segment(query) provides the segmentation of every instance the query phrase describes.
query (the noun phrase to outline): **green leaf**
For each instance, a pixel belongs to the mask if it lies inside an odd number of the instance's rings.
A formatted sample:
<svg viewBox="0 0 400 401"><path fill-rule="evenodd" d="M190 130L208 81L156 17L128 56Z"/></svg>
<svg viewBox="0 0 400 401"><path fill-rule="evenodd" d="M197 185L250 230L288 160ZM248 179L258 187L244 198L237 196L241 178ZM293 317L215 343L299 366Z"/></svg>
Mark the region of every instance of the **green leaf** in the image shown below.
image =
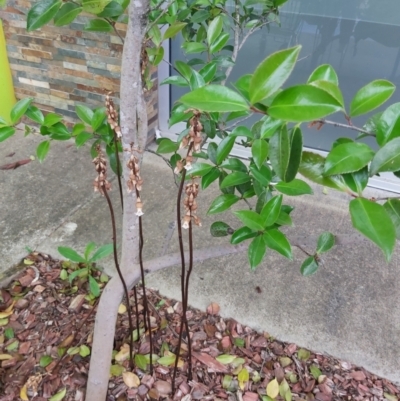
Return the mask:
<svg viewBox="0 0 400 401"><path fill-rule="evenodd" d="M226 32L222 32L217 38L210 46L210 53L212 54L216 53L224 48L230 37L230 34Z"/></svg>
<svg viewBox="0 0 400 401"><path fill-rule="evenodd" d="M241 136L249 138L253 138L253 133L247 127L243 126L237 126L239 127L235 127L233 131L232 131L230 135L236 137Z"/></svg>
<svg viewBox="0 0 400 401"><path fill-rule="evenodd" d="M324 175L332 175L349 173L354 172L359 170L368 164L374 156L374 153L370 147L364 143L348 142L336 146L328 155L325 162L324 171Z"/></svg>
<svg viewBox="0 0 400 401"><path fill-rule="evenodd" d="M232 136L227 136L220 142L217 148L216 157L216 161L218 165L222 163L229 155L232 149L235 142L236 137Z"/></svg>
<svg viewBox="0 0 400 401"><path fill-rule="evenodd" d="M13 135L16 131L15 127L5 126L0 128L0 142L2 142Z"/></svg>
<svg viewBox="0 0 400 401"><path fill-rule="evenodd" d="M86 245L84 253L84 258L87 260L89 260L89 257L91 253L95 250L96 246L97 245L93 242L90 242Z"/></svg>
<svg viewBox="0 0 400 401"><path fill-rule="evenodd" d="M273 249L287 258L293 261L292 251L291 246L285 235L280 231L276 229L272 229L264 232L263 237L265 243L267 247Z"/></svg>
<svg viewBox="0 0 400 401"><path fill-rule="evenodd" d="M109 32L113 31L112 25L108 22L106 20L100 19L91 19L85 24L84 29L85 31L102 32Z"/></svg>
<svg viewBox="0 0 400 401"><path fill-rule="evenodd" d="M395 87L390 81L379 79L371 82L360 89L355 95L351 102L350 107L350 117L355 117L367 113L380 106L390 98L394 91Z"/></svg>
<svg viewBox="0 0 400 401"><path fill-rule="evenodd" d="M309 276L317 272L319 266L317 262L314 257L315 256L311 256L307 258L306 258L304 262L302 264L300 268L300 271L303 276Z"/></svg>
<svg viewBox="0 0 400 401"><path fill-rule="evenodd" d="M310 152L305 151L302 156L302 160L299 168L299 172L305 177L310 180L321 185L339 190L345 189L344 183L340 176L335 176L327 177L323 175L324 173L325 158L323 156Z"/></svg>
<svg viewBox="0 0 400 401"><path fill-rule="evenodd" d="M215 62L211 62L207 64L199 70L199 73L203 78L206 83L210 82L214 77L217 70L217 65Z"/></svg>
<svg viewBox="0 0 400 401"><path fill-rule="evenodd" d="M396 199L391 199L382 205L391 219L395 228L396 236L397 239L400 239L400 200Z"/></svg>
<svg viewBox="0 0 400 401"><path fill-rule="evenodd" d="M84 145L87 141L93 138L93 135L90 133L84 131L82 132L81 132L76 136L75 141L77 148L79 148Z"/></svg>
<svg viewBox="0 0 400 401"><path fill-rule="evenodd" d="M215 112L223 112L244 111L249 109L249 106L244 98L236 92L224 86L216 85L207 85L186 94L181 97L180 101L188 106L202 111Z"/></svg>
<svg viewBox="0 0 400 401"><path fill-rule="evenodd" d="M90 275L89 276L89 284L90 292L97 298L100 294L100 289L99 285L95 279Z"/></svg>
<svg viewBox="0 0 400 401"><path fill-rule="evenodd" d="M207 174L203 176L201 182L201 186L203 190L207 188L211 183L218 179L221 173L219 169L216 167L212 168Z"/></svg>
<svg viewBox="0 0 400 401"><path fill-rule="evenodd" d="M368 173L368 166L365 166L365 167L358 171L352 173L344 174L342 176L346 185L353 191L360 195L361 195L363 191L366 187L368 183L369 174Z"/></svg>
<svg viewBox="0 0 400 401"><path fill-rule="evenodd" d="M335 237L332 233L328 232L324 232L319 236L317 244L317 248L316 253L319 254L324 253L330 250L335 244Z"/></svg>
<svg viewBox="0 0 400 401"><path fill-rule="evenodd" d="M192 69L187 63L178 60L177 62L176 60L175 66L176 70L180 73L185 80L189 81L191 77L192 73Z"/></svg>
<svg viewBox="0 0 400 401"><path fill-rule="evenodd" d="M267 142L263 139L255 139L253 142L251 152L252 152L252 156L255 163L259 170L267 158L269 150L269 146Z"/></svg>
<svg viewBox="0 0 400 401"><path fill-rule="evenodd" d="M29 11L27 17L27 28L28 32L38 29L44 25L50 22L52 18L56 15L61 5L61 0L41 0L34 5Z"/></svg>
<svg viewBox="0 0 400 401"><path fill-rule="evenodd" d="M222 30L223 26L223 20L221 16L217 16L214 20L212 20L207 30L207 41L209 45L209 46L214 43L214 42L220 34Z"/></svg>
<svg viewBox="0 0 400 401"><path fill-rule="evenodd" d="M84 11L93 14L98 14L102 12L107 4L111 1L109 0L83 0L82 3Z"/></svg>
<svg viewBox="0 0 400 401"><path fill-rule="evenodd" d="M216 143L214 142L210 142L208 145L207 150L207 154L209 159L212 163L217 164L217 149L218 147Z"/></svg>
<svg viewBox="0 0 400 401"><path fill-rule="evenodd" d="M187 24L188 23L182 22L176 22L174 23L168 27L163 36L163 40L166 40L172 38L178 34Z"/></svg>
<svg viewBox="0 0 400 401"><path fill-rule="evenodd" d="M262 217L258 214L253 211L247 210L242 210L240 211L235 211L234 213L237 218L242 221L242 223L251 229L257 231L263 231L264 229L264 221Z"/></svg>
<svg viewBox="0 0 400 401"><path fill-rule="evenodd" d="M16 124L18 121L25 113L29 107L33 100L33 98L25 98L20 100L13 106L13 107L10 112L10 116L12 123L12 124Z"/></svg>
<svg viewBox="0 0 400 401"><path fill-rule="evenodd" d="M83 344L79 347L79 355L82 357L86 357L86 356L90 355L90 349L87 345Z"/></svg>
<svg viewBox="0 0 400 401"><path fill-rule="evenodd" d="M54 113L48 113L44 118L43 126L44 124L46 127L50 127L56 124L61 121L62 121L63 117L61 115Z"/></svg>
<svg viewBox="0 0 400 401"><path fill-rule="evenodd" d="M356 229L373 242L381 249L384 254L387 261L390 261L394 249L396 236L394 225L390 217L385 208L381 205L363 198L352 199L350 203L350 212L353 225Z"/></svg>
<svg viewBox="0 0 400 401"><path fill-rule="evenodd" d="M221 165L220 167L230 170L235 171L239 171L245 173L248 171L246 165L239 159L235 157L233 157L226 159Z"/></svg>
<svg viewBox="0 0 400 401"><path fill-rule="evenodd" d="M149 38L153 41L156 46L159 46L162 42L162 37L160 29L157 24L153 24L148 33Z"/></svg>
<svg viewBox="0 0 400 401"><path fill-rule="evenodd" d="M318 66L314 71L313 71L308 80L307 83L309 83L320 80L327 81L332 83L336 85L338 85L338 77L334 69L331 65L327 64L326 64Z"/></svg>
<svg viewBox="0 0 400 401"><path fill-rule="evenodd" d="M164 356L160 358L157 360L158 364L165 366L169 366L173 364L174 364L176 357L175 355L167 355L169 356Z"/></svg>
<svg viewBox="0 0 400 401"><path fill-rule="evenodd" d="M395 138L400 136L400 103L395 103L387 108L380 116L381 117L377 120L376 129L376 139L379 145L383 146L389 141Z"/></svg>
<svg viewBox="0 0 400 401"><path fill-rule="evenodd" d="M258 234L258 232L252 230L251 228L244 226L237 230L232 234L231 240L231 244L235 245L240 243L244 241L245 240L256 237Z"/></svg>
<svg viewBox="0 0 400 401"><path fill-rule="evenodd" d="M49 401L62 401L66 394L66 388L64 388L57 393L51 397L50 396Z"/></svg>
<svg viewBox="0 0 400 401"><path fill-rule="evenodd" d="M75 110L75 111L78 116L82 121L90 126L91 126L91 122L94 114L92 110L86 106L82 105L76 105Z"/></svg>
<svg viewBox="0 0 400 401"><path fill-rule="evenodd" d="M286 225L291 226L293 225L292 220L289 214L282 210L279 215L277 220L276 220L275 224L278 224L279 226ZM282 207L283 209L283 206Z"/></svg>
<svg viewBox="0 0 400 401"><path fill-rule="evenodd" d="M49 150L50 146L50 141L42 141L38 146L36 152L39 161L41 164L44 160Z"/></svg>
<svg viewBox="0 0 400 401"><path fill-rule="evenodd" d="M91 262L95 262L108 256L113 253L114 248L113 244L106 244L97 249L97 250L94 254L90 259L89 261Z"/></svg>
<svg viewBox="0 0 400 401"><path fill-rule="evenodd" d="M157 153L170 153L175 152L177 151L179 147L179 143L175 142L168 138L162 138L159 143L157 150Z"/></svg>
<svg viewBox="0 0 400 401"><path fill-rule="evenodd" d="M104 121L106 117L105 110L105 108L98 108L93 114L93 116L91 122L91 126L93 130L94 131L95 131L101 126Z"/></svg>
<svg viewBox="0 0 400 401"><path fill-rule="evenodd" d="M273 225L277 220L280 214L281 210L282 202L283 198L282 195L277 195L270 199L264 206L260 214L263 221L263 227L267 227Z"/></svg>
<svg viewBox="0 0 400 401"><path fill-rule="evenodd" d="M81 277L83 276L87 276L88 272L88 270L85 266L85 268L78 269L72 272L68 277L69 282L72 283L75 278L79 276Z"/></svg>
<svg viewBox="0 0 400 401"><path fill-rule="evenodd" d="M168 85L173 85L181 87L188 87L189 85L188 81L184 78L184 77L176 75L178 76L171 76L164 79L160 84L161 85L170 84Z"/></svg>
<svg viewBox="0 0 400 401"><path fill-rule="evenodd" d="M322 373L318 366L314 365L311 365L310 368L310 372L315 379L318 380L318 377L322 375Z"/></svg>
<svg viewBox="0 0 400 401"><path fill-rule="evenodd" d="M146 370L147 368L147 360L145 356L140 354L135 354L134 361L135 359L135 364L139 369Z"/></svg>
<svg viewBox="0 0 400 401"><path fill-rule="evenodd" d="M32 105L31 104L25 112L25 115L29 118L35 122L36 122L39 124L43 124L44 120L44 117L42 111L35 106Z"/></svg>
<svg viewBox="0 0 400 401"><path fill-rule="evenodd" d="M269 116L268 116L263 123L260 129L260 138L263 139L269 138L273 136L276 132L282 125L282 121L274 119Z"/></svg>
<svg viewBox="0 0 400 401"><path fill-rule="evenodd" d="M213 237L221 237L229 235L233 233L233 229L227 224L221 221L213 222L210 228L210 232Z"/></svg>
<svg viewBox="0 0 400 401"><path fill-rule="evenodd" d="M207 50L207 46L205 44L197 42L185 42L182 46L183 49L185 50L186 54L190 54L199 53L203 52Z"/></svg>
<svg viewBox="0 0 400 401"><path fill-rule="evenodd" d="M312 188L305 182L299 179L294 179L293 181L287 182L282 181L277 183L275 186L276 190L277 190L282 193L289 196L297 196L307 194L311 195L313 192Z"/></svg>
<svg viewBox="0 0 400 401"><path fill-rule="evenodd" d="M44 368L50 364L53 360L53 358L49 355L44 355L40 357L39 363L40 367Z"/></svg>
<svg viewBox="0 0 400 401"><path fill-rule="evenodd" d="M327 116L342 109L340 103L325 91L312 85L298 85L286 89L279 93L273 100L271 105L268 109L268 114L275 119L280 119L285 121L300 122L313 121Z"/></svg>
<svg viewBox="0 0 400 401"><path fill-rule="evenodd" d="M280 130L275 133L270 139L269 146L269 158L272 166L276 174L284 181L288 167L290 155L290 145L288 132L286 126L283 126Z"/></svg>
<svg viewBox="0 0 400 401"><path fill-rule="evenodd" d="M251 269L253 270L260 264L264 257L267 249L266 245L264 241L263 236L260 235L253 239L253 240L250 244L248 250L248 258L250 265Z"/></svg>
<svg viewBox="0 0 400 401"><path fill-rule="evenodd" d="M259 169L257 169L254 165L250 165L250 170L253 176L258 183L264 187L267 187L272 179L272 175L271 171L269 167L264 165Z"/></svg>
<svg viewBox="0 0 400 401"><path fill-rule="evenodd" d="M123 15L124 10L121 4L120 5L118 1L110 1L104 8L101 12L97 14L99 17L104 18L112 18L119 17L122 13Z"/></svg>
<svg viewBox="0 0 400 401"><path fill-rule="evenodd" d="M334 83L322 80L316 80L318 81L313 81L310 85L317 87L325 91L335 99L341 106L344 110L344 101L343 96L338 86Z"/></svg>
<svg viewBox="0 0 400 401"><path fill-rule="evenodd" d="M220 186L221 188L225 188L238 185L243 184L250 181L250 176L246 173L237 171L227 175L223 180Z"/></svg>
<svg viewBox="0 0 400 401"><path fill-rule="evenodd" d="M54 18L54 25L57 26L61 26L68 25L73 22L76 17L82 12L83 8L77 4L70 2L66 2L68 3L64 3L58 11Z"/></svg>
<svg viewBox="0 0 400 401"><path fill-rule="evenodd" d="M369 174L372 176L380 172L394 172L400 170L400 138L395 138L387 143L380 149L377 152L373 158L370 166L370 170Z"/></svg>
<svg viewBox="0 0 400 401"><path fill-rule="evenodd" d="M219 362L226 365L230 364L237 358L236 355L227 354L223 354L218 356L217 355L216 360Z"/></svg>
<svg viewBox="0 0 400 401"><path fill-rule="evenodd" d="M64 257L76 263L85 263L86 261L83 257L79 255L76 251L71 248L67 247L58 247L58 252Z"/></svg>
<svg viewBox="0 0 400 401"><path fill-rule="evenodd" d="M239 197L233 194L225 194L218 196L212 203L208 211L207 210L207 214L214 214L222 212L230 208L233 204L237 203L240 199Z"/></svg>
<svg viewBox="0 0 400 401"><path fill-rule="evenodd" d="M296 62L301 46L297 46L292 48L287 49L276 52L267 57L256 69L251 79L249 88L250 100L252 104L259 102L275 93L284 83L290 75Z"/></svg>
<svg viewBox="0 0 400 401"><path fill-rule="evenodd" d="M300 128L297 127L290 131L289 138L290 153L288 165L285 175L284 180L287 182L294 180L298 172L302 156L303 146L303 138L302 133Z"/></svg>
<svg viewBox="0 0 400 401"><path fill-rule="evenodd" d="M71 138L71 134L63 123L57 123L50 127L49 127L48 131L52 134L49 136L53 139L58 140L67 140Z"/></svg>
<svg viewBox="0 0 400 401"><path fill-rule="evenodd" d="M205 163L197 162L193 164L191 169L187 171L187 179L191 178L189 177L192 176L203 176L207 174L213 167L212 165Z"/></svg>

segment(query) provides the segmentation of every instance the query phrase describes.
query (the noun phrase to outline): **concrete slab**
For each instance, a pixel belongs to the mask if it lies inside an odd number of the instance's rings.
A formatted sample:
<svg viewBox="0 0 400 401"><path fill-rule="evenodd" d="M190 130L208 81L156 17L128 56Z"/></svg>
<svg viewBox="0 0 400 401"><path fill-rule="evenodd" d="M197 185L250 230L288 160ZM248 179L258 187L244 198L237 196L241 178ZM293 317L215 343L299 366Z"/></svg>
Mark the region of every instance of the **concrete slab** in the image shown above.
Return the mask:
<svg viewBox="0 0 400 401"><path fill-rule="evenodd" d="M313 197L292 198L286 201L296 206L293 216L296 227L286 229L287 234L300 240L303 247L312 252L317 237L323 231L329 230L345 238L344 242L324 257L324 265L314 277L303 278L298 270L304 255L299 249L294 249L295 260L291 262L271 251L263 264L254 273L249 270L245 253L196 264L192 277L190 300L191 305L204 309L212 301L221 304L221 313L260 330L264 330L282 340L288 341L356 363L378 374L400 383L400 298L399 251L395 254L391 263L387 265L379 250L368 241L359 237L351 227L347 209L348 196L331 190L327 196L318 187ZM110 223L105 200L92 191L93 167L85 149L77 150L67 142L52 145L49 157L42 166L32 163L12 171L0 171L0 184L2 188L0 216L2 227L0 268L4 271L17 263L26 253L25 246L57 256L57 247L61 245L81 250L89 240L102 245L111 241ZM159 157L147 153L142 171L145 179L144 195L146 217L145 221L145 259L171 251L177 251L176 232L174 228L176 188L170 171ZM211 238L209 234L210 222L222 219L237 228L239 222L230 214L209 217L205 215L208 206L217 193L214 186L209 191L199 194L199 213L203 221L203 227L194 229L195 245L201 247L228 243L226 238ZM26 139L17 136L0 146L0 165L29 157L41 138L33 136ZM148 276L148 284L170 297L179 299L179 266ZM114 181L112 196L117 206L118 192ZM109 273L113 273L112 263L105 261L104 266ZM13 158L4 157L15 150L16 154ZM261 294L256 291L256 285L262 289Z"/></svg>

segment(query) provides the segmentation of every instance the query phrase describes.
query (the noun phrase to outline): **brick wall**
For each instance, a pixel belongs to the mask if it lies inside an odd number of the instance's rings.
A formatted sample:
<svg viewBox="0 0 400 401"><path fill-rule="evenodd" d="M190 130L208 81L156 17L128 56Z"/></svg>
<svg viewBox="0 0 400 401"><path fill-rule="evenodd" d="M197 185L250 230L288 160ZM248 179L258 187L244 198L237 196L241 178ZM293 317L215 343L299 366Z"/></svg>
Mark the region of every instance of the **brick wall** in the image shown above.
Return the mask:
<svg viewBox="0 0 400 401"><path fill-rule="evenodd" d="M33 2L24 0L8 0L6 8L0 10L0 17L3 22L7 45L7 50L17 98L30 97L35 97L36 105L45 112L54 112L64 115L67 122L73 122L77 121L74 109L76 104L85 104L97 107L104 104L104 94L111 90L117 99L119 95L120 71L122 49L121 39L114 33L87 32L83 31L83 27L87 20L85 16L79 16L70 26L60 27L48 25L34 32L26 32L26 15ZM149 136L153 138L158 122L158 115L157 82L155 82L152 90L146 94L148 107L149 129ZM126 26L122 24L117 24L118 32L124 37Z"/></svg>

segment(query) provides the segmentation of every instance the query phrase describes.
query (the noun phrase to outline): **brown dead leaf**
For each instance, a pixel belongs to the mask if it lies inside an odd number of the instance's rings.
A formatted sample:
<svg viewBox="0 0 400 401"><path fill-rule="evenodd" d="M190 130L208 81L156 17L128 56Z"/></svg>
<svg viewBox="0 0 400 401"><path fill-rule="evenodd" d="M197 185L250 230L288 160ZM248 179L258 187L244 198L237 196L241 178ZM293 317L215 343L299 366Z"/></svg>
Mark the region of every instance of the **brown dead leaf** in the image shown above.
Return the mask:
<svg viewBox="0 0 400 401"><path fill-rule="evenodd" d="M0 166L0 170L13 170L19 167L29 163L33 160L29 159L25 159L19 161L7 164Z"/></svg>
<svg viewBox="0 0 400 401"><path fill-rule="evenodd" d="M123 372L122 376L123 378L124 384L130 388L135 388L139 387L140 383L140 381L139 377L135 374L131 372Z"/></svg>
<svg viewBox="0 0 400 401"><path fill-rule="evenodd" d="M219 362L208 354L203 352L204 353L196 352L192 352L192 356L193 356L210 369L215 372L223 373L227 373L228 371L227 367L221 363Z"/></svg>
<svg viewBox="0 0 400 401"><path fill-rule="evenodd" d="M350 374L352 378L358 381L361 381L366 379L366 376L364 372L362 371L352 371Z"/></svg>
<svg viewBox="0 0 400 401"><path fill-rule="evenodd" d="M258 401L259 399L259 397L257 393L251 392L246 392L243 396L243 401Z"/></svg>

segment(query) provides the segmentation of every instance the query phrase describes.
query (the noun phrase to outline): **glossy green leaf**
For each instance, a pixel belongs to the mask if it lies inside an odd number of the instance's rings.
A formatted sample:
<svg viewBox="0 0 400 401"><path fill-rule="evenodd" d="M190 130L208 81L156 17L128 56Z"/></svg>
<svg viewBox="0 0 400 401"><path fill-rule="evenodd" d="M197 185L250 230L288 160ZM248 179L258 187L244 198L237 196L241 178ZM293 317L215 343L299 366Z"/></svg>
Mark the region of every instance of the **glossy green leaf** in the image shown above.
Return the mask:
<svg viewBox="0 0 400 401"><path fill-rule="evenodd" d="M235 231L232 235L231 240L231 244L235 245L240 243L248 239L256 237L259 233L257 231L253 231L251 228L244 226Z"/></svg>
<svg viewBox="0 0 400 401"><path fill-rule="evenodd" d="M98 297L100 294L100 289L99 285L95 279L90 275L89 276L89 288L91 293L96 297Z"/></svg>
<svg viewBox="0 0 400 401"><path fill-rule="evenodd" d="M175 62L175 66L176 70L180 73L185 80L189 81L193 71L191 67L186 63L178 60L178 61Z"/></svg>
<svg viewBox="0 0 400 401"><path fill-rule="evenodd" d="M85 357L89 355L90 355L90 349L87 345L83 344L79 347L79 355L84 358Z"/></svg>
<svg viewBox="0 0 400 401"><path fill-rule="evenodd" d="M230 208L233 204L237 203L240 199L237 195L231 194L225 194L218 196L212 203L208 211L207 210L207 214L214 214L222 212Z"/></svg>
<svg viewBox="0 0 400 401"><path fill-rule="evenodd" d="M91 122L91 124L93 131L97 131L103 123L106 117L105 110L105 108L98 108L94 113Z"/></svg>
<svg viewBox="0 0 400 401"><path fill-rule="evenodd" d="M169 26L165 32L163 36L163 40L166 40L174 37L188 24L184 22L175 22L175 23Z"/></svg>
<svg viewBox="0 0 400 401"><path fill-rule="evenodd" d="M272 229L264 232L263 237L264 241L268 248L270 248L274 250L291 260L293 260L292 250L289 242L285 235L280 231L276 229Z"/></svg>
<svg viewBox="0 0 400 401"><path fill-rule="evenodd" d="M278 51L267 57L256 69L251 79L249 88L250 100L252 104L259 102L275 93L284 83L290 75L296 62L301 46L297 46L295 47Z"/></svg>
<svg viewBox="0 0 400 401"><path fill-rule="evenodd" d="M302 275L305 276L309 276L316 273L318 269L319 266L317 262L314 257L315 256L311 256L307 258L306 258L304 262L302 264L300 270Z"/></svg>
<svg viewBox="0 0 400 401"><path fill-rule="evenodd" d="M387 108L379 117L376 124L376 140L380 146L384 146L386 143L395 138L400 137L400 103L395 103ZM369 127L372 129L373 132L373 127Z"/></svg>
<svg viewBox="0 0 400 401"><path fill-rule="evenodd" d="M253 138L253 135L249 128L248 128L244 126L237 126L239 127L235 127L233 131L232 131L230 135L233 136L237 137L241 137L241 136L249 138Z"/></svg>
<svg viewBox="0 0 400 401"><path fill-rule="evenodd" d="M275 186L276 190L277 190L282 193L289 196L296 196L308 194L313 194L313 191L311 187L305 182L299 179L294 179L293 181L287 182L282 181L277 183Z"/></svg>
<svg viewBox="0 0 400 401"><path fill-rule="evenodd" d="M147 360L145 356L140 354L135 354L135 364L139 369L146 370L147 368Z"/></svg>
<svg viewBox="0 0 400 401"><path fill-rule="evenodd" d="M373 158L370 167L370 177L380 172L394 172L400 170L400 138L395 138L387 143L380 149L377 152Z"/></svg>
<svg viewBox="0 0 400 401"><path fill-rule="evenodd" d="M358 171L352 173L344 174L342 176L346 185L353 191L359 195L361 196L361 195L363 191L366 187L367 186L369 177L368 166L365 166L365 167Z"/></svg>
<svg viewBox="0 0 400 401"><path fill-rule="evenodd" d="M297 175L301 160L302 156L303 146L303 136L300 128L296 127L290 131L289 136L289 140L290 152L288 164L284 179L287 183L288 182L292 181Z"/></svg>
<svg viewBox="0 0 400 401"><path fill-rule="evenodd" d="M221 221L213 222L210 228L210 232L213 237L220 237L227 236L233 233L234 230L227 224Z"/></svg>
<svg viewBox="0 0 400 401"><path fill-rule="evenodd" d="M260 214L261 217L263 222L263 226L265 227L272 226L277 220L281 212L282 201L283 199L282 195L277 195L273 197L264 205L264 206Z"/></svg>
<svg viewBox="0 0 400 401"><path fill-rule="evenodd" d="M276 132L282 125L282 121L280 120L273 119L272 117L268 116L264 121L261 126L260 129L260 138L263 139L269 138L273 136Z"/></svg>
<svg viewBox="0 0 400 401"><path fill-rule="evenodd" d="M201 182L201 186L203 190L207 188L211 183L218 179L221 173L219 169L216 167L212 168L207 174L203 176Z"/></svg>
<svg viewBox="0 0 400 401"><path fill-rule="evenodd" d="M114 246L112 245L114 244L107 244L102 246L93 254L94 255L90 258L90 262L95 262L108 256L113 253Z"/></svg>
<svg viewBox="0 0 400 401"><path fill-rule="evenodd" d="M394 225L389 215L384 207L377 203L361 198L351 200L350 205L350 212L353 225L356 229L373 242L381 249L387 261L390 261L394 249L396 236Z"/></svg>
<svg viewBox="0 0 400 401"><path fill-rule="evenodd" d="M384 210L385 209L392 221L395 228L396 236L397 239L400 239L400 200L396 199L391 199L389 200L383 204Z"/></svg>
<svg viewBox="0 0 400 401"><path fill-rule="evenodd" d="M207 174L213 167L212 165L204 163L198 162L197 162L193 164L191 169L189 170L187 170L187 179L191 178L189 177L192 176L203 176Z"/></svg>
<svg viewBox="0 0 400 401"><path fill-rule="evenodd" d="M47 127L50 127L54 125L63 120L63 116L60 115L55 113L48 113L44 118L43 125Z"/></svg>
<svg viewBox="0 0 400 401"><path fill-rule="evenodd" d="M264 165L259 169L255 168L257 167L253 165L251 167L250 165L250 170L253 176L263 187L267 187L270 183L272 179L272 173L269 167L269 166Z"/></svg>
<svg viewBox="0 0 400 401"><path fill-rule="evenodd" d="M341 91L337 85L331 82L326 81L322 80L316 80L309 84L311 85L321 89L325 91L337 101L341 106L344 110L344 100Z"/></svg>
<svg viewBox="0 0 400 401"><path fill-rule="evenodd" d="M269 115L274 118L286 121L299 122L313 121L324 117L338 111L342 108L339 102L325 91L312 85L297 85L284 90L276 96L268 110Z"/></svg>
<svg viewBox="0 0 400 401"><path fill-rule="evenodd" d="M103 19L91 19L85 24L84 29L85 31L102 32L109 32L113 31L112 25L110 23Z"/></svg>
<svg viewBox="0 0 400 401"><path fill-rule="evenodd" d="M220 142L217 148L216 160L218 165L222 163L229 155L233 147L236 138L233 136L227 136Z"/></svg>
<svg viewBox="0 0 400 401"><path fill-rule="evenodd" d="M185 42L182 46L182 47L185 51L188 54L201 53L207 50L207 46L205 44L196 42Z"/></svg>
<svg viewBox="0 0 400 401"><path fill-rule="evenodd" d="M112 0L107 4L101 12L97 14L98 17L105 18L114 18L119 17L122 13L123 15L124 10L122 6L118 1Z"/></svg>
<svg viewBox="0 0 400 401"><path fill-rule="evenodd" d="M42 141L38 146L36 150L36 153L39 161L41 164L44 160L49 150L50 146L50 141Z"/></svg>
<svg viewBox="0 0 400 401"><path fill-rule="evenodd" d="M269 146L269 158L272 166L276 174L284 181L288 167L290 155L290 144L288 132L286 126L283 126L280 130L275 133L270 139Z"/></svg>
<svg viewBox="0 0 400 401"><path fill-rule="evenodd" d="M214 142L210 142L207 147L207 154L209 159L212 163L217 164L217 149L218 147L216 143Z"/></svg>
<svg viewBox="0 0 400 401"><path fill-rule="evenodd" d="M44 117L42 111L38 108L36 106L30 105L26 111L25 110L25 115L33 121L39 124L43 124L44 120Z"/></svg>
<svg viewBox="0 0 400 401"><path fill-rule="evenodd" d="M33 98L25 98L20 100L13 106L13 107L10 112L10 116L12 123L12 124L16 124L18 121L25 113L29 107L33 100Z"/></svg>
<svg viewBox="0 0 400 401"><path fill-rule="evenodd" d="M328 154L325 162L324 173L326 175L332 175L349 173L357 171L363 168L371 161L374 156L373 150L367 145L363 143L350 142L348 143L344 143L337 146Z"/></svg>
<svg viewBox="0 0 400 401"><path fill-rule="evenodd" d="M173 85L181 87L188 87L189 85L189 83L184 77L176 75L177 76L171 76L164 79L160 84L160 85L164 85L168 84L169 85Z"/></svg>
<svg viewBox="0 0 400 401"><path fill-rule="evenodd" d="M230 37L230 34L226 32L222 32L217 38L210 46L210 53L213 54L218 52L224 48Z"/></svg>
<svg viewBox="0 0 400 401"><path fill-rule="evenodd" d="M53 358L49 355L42 355L40 358L39 362L39 366L43 368L44 368L50 364L53 360Z"/></svg>
<svg viewBox="0 0 400 401"><path fill-rule="evenodd" d="M153 24L148 33L149 38L152 40L157 48L162 42L162 35L159 27L157 24Z"/></svg>
<svg viewBox="0 0 400 401"><path fill-rule="evenodd" d="M335 237L332 233L328 232L324 232L319 236L317 244L317 248L316 252L317 254L321 254L326 252L330 250L335 244Z"/></svg>
<svg viewBox="0 0 400 401"><path fill-rule="evenodd" d="M111 1L109 0L82 0L82 4L83 8L84 11L93 14L98 14L102 12L107 4Z"/></svg>
<svg viewBox="0 0 400 401"><path fill-rule="evenodd" d="M339 190L345 190L346 187L341 176L324 176L324 172L325 158L318 154L306 151L302 154L302 160L299 168L299 172L306 178L312 181L321 185Z"/></svg>
<svg viewBox="0 0 400 401"><path fill-rule="evenodd" d="M223 180L220 186L221 188L225 188L233 186L235 186L246 183L250 181L250 177L248 174L241 172L237 171L227 175Z"/></svg>
<svg viewBox="0 0 400 401"><path fill-rule="evenodd" d="M66 2L68 3L64 3L58 11L54 18L54 25L57 26L61 26L68 25L73 22L76 17L82 12L83 8L77 4L70 2Z"/></svg>
<svg viewBox="0 0 400 401"><path fill-rule="evenodd" d="M87 141L93 138L93 134L83 131L84 132L80 132L75 138L75 143L77 147L78 148L79 148L84 145Z"/></svg>
<svg viewBox="0 0 400 401"><path fill-rule="evenodd" d="M268 142L262 139L257 139L253 141L253 142L251 150L253 159L257 167L260 169L266 160L268 155L269 147Z"/></svg>
<svg viewBox="0 0 400 401"><path fill-rule="evenodd" d="M263 231L264 229L264 219L258 214L253 211L247 210L243 210L239 211L235 211L234 213L237 218L241 220L243 224L253 230L259 231Z"/></svg>
<svg viewBox="0 0 400 401"><path fill-rule="evenodd" d="M49 401L61 401L65 397L67 388L64 388L51 397L50 396Z"/></svg>
<svg viewBox="0 0 400 401"><path fill-rule="evenodd" d="M94 242L90 242L86 245L84 253L84 258L87 260L89 260L89 257L91 253L93 253L96 248L96 244Z"/></svg>
<svg viewBox="0 0 400 401"><path fill-rule="evenodd" d="M14 127L6 126L0 128L0 142L2 142L8 138L15 134L16 130Z"/></svg>
<svg viewBox="0 0 400 401"><path fill-rule="evenodd" d="M93 118L93 114L94 114L92 110L86 106L82 105L76 105L75 110L75 111L78 116L82 121L90 126L91 126L91 122Z"/></svg>
<svg viewBox="0 0 400 401"><path fill-rule="evenodd" d="M227 112L248 110L249 106L244 98L236 92L224 86L216 85L208 85L197 89L182 96L180 101L188 106L202 111L215 112Z"/></svg>
<svg viewBox="0 0 400 401"><path fill-rule="evenodd" d="M282 210L279 215L277 220L276 220L275 224L277 224L280 226L284 225L293 226L293 223L291 218L289 214L286 212Z"/></svg>
<svg viewBox="0 0 400 401"><path fill-rule="evenodd" d="M61 0L41 0L35 4L29 11L27 17L27 28L28 32L41 28L44 25L50 22L52 18L56 15L61 5Z"/></svg>
<svg viewBox="0 0 400 401"><path fill-rule="evenodd" d="M250 268L253 270L260 264L264 257L267 249L266 245L264 241L263 236L260 235L253 239L253 240L250 244L248 250L248 259L250 264Z"/></svg>
<svg viewBox="0 0 400 401"><path fill-rule="evenodd" d="M381 105L389 99L395 90L395 86L389 81L380 79L371 82L360 89L355 95L351 102L350 107L350 116L355 117L369 112L375 109Z"/></svg>
<svg viewBox="0 0 400 401"><path fill-rule="evenodd" d="M217 71L217 65L215 62L211 62L207 64L204 67L199 70L199 74L201 75L206 83L210 82L214 77Z"/></svg>
<svg viewBox="0 0 400 401"><path fill-rule="evenodd" d="M64 257L76 263L85 263L86 261L83 257L79 255L76 251L71 248L67 247L58 247L58 252Z"/></svg>
<svg viewBox="0 0 400 401"><path fill-rule="evenodd" d="M223 162L220 167L230 170L234 171L238 171L246 173L248 172L246 165L239 159L235 157L230 157Z"/></svg>
<svg viewBox="0 0 400 401"><path fill-rule="evenodd" d="M179 147L179 143L175 142L168 138L162 138L159 143L156 152L161 154L164 153L170 153L175 152L177 151Z"/></svg>
<svg viewBox="0 0 400 401"><path fill-rule="evenodd" d="M223 26L223 20L221 16L219 16L214 19L211 22L207 30L207 41L209 45L209 46L214 43L214 42L220 34L222 30Z"/></svg>
<svg viewBox="0 0 400 401"><path fill-rule="evenodd" d="M317 67L311 74L307 82L308 83L314 82L320 80L327 81L332 83L336 85L338 85L338 77L334 69L331 65L327 64L325 64Z"/></svg>

